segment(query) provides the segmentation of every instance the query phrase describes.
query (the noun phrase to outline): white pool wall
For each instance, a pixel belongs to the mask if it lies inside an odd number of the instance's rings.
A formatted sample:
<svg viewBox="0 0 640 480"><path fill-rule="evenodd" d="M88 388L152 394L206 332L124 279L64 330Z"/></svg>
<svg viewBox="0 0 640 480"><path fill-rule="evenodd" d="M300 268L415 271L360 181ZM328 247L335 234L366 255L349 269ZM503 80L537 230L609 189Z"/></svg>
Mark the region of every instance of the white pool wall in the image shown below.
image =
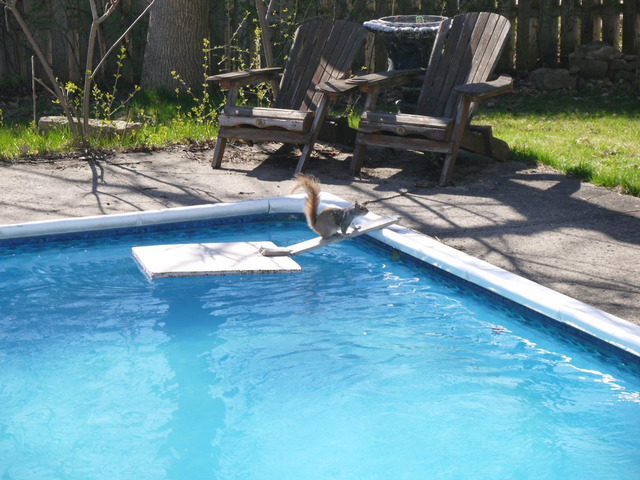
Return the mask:
<svg viewBox="0 0 640 480"><path fill-rule="evenodd" d="M587 333L640 357L640 326L610 314L445 245L431 237L398 225L393 226L369 234L375 239L417 259L486 289L555 320ZM240 216L285 213L303 213L304 195L288 196L230 203L213 204L109 215L32 222L0 226L0 239L11 239L155 225ZM324 205L346 206L350 204L339 197L324 192L321 199ZM381 217L370 212L362 221Z"/></svg>

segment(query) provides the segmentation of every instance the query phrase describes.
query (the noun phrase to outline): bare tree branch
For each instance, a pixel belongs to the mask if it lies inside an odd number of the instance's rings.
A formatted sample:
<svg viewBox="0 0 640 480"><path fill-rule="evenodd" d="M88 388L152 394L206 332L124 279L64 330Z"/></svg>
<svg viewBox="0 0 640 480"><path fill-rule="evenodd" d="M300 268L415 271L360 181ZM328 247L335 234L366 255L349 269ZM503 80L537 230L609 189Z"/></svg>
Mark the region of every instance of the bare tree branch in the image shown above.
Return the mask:
<svg viewBox="0 0 640 480"><path fill-rule="evenodd" d="M93 18L88 41L87 58L85 72L83 108L84 131L88 133L89 123L89 109L91 90L91 85L97 71L109 55L124 37L142 17L148 11L150 7L155 1L154 0L147 6L143 12L116 42L112 46L105 54L99 62L95 69L92 68L95 45L97 34L100 26L115 10L121 0L110 0L105 7L104 13L98 17L97 6L95 0L90 0L90 4Z"/></svg>
<svg viewBox="0 0 640 480"><path fill-rule="evenodd" d="M24 20L20 12L17 7L17 0L0 0L1 3L5 5L5 9L7 9L11 12L18 23L37 56L52 86L55 97L59 100L69 122L69 127L77 143L79 136L75 123L73 121L71 109L66 96L62 91L59 83L55 75L51 66L47 61L41 49L31 33L28 26Z"/></svg>
<svg viewBox="0 0 640 480"><path fill-rule="evenodd" d="M46 91L52 95L52 96L57 97L57 96L53 90L45 83L40 79L36 77L35 76L35 81L41 85Z"/></svg>
<svg viewBox="0 0 640 480"><path fill-rule="evenodd" d="M69 127L76 143L89 141L89 115L91 87L96 72L103 64L113 50L148 11L156 0L152 0L149 4L133 23L126 30L103 56L95 70L92 69L96 38L100 25L115 11L121 0L109 0L105 5L104 11L100 16L96 0L89 0L92 17L92 21L87 48L87 56L84 77L84 84L82 108L82 122L77 110L70 100L66 92L61 88L61 84L56 77L51 66L47 61L41 49L31 33L29 28L17 7L18 0L0 0L0 5L4 6L5 10L12 13L38 58L52 87L47 86L39 79L35 79L50 93L56 97L64 111L69 123ZM74 122L74 114L79 120Z"/></svg>
<svg viewBox="0 0 640 480"><path fill-rule="evenodd" d="M128 34L132 29L143 17L155 2L155 0L151 0L149 4L142 12L127 29L112 45L100 61L91 74L92 79L95 77L96 73L100 68L114 49Z"/></svg>
<svg viewBox="0 0 640 480"><path fill-rule="evenodd" d="M103 23L113 12L117 6L120 0L111 0L105 7L105 11L101 17L97 18L97 14L94 18L97 22L99 24Z"/></svg>

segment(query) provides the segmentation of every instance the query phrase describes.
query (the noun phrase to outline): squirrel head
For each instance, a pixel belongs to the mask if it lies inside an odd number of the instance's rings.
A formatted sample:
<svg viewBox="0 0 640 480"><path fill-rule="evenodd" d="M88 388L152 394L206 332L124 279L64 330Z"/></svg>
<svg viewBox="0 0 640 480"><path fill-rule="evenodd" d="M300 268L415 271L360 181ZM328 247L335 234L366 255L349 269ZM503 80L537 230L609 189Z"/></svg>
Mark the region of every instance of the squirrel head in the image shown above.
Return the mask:
<svg viewBox="0 0 640 480"><path fill-rule="evenodd" d="M367 207L361 204L357 201L355 201L353 205L353 208L357 210L360 214L364 215L368 213L369 211Z"/></svg>

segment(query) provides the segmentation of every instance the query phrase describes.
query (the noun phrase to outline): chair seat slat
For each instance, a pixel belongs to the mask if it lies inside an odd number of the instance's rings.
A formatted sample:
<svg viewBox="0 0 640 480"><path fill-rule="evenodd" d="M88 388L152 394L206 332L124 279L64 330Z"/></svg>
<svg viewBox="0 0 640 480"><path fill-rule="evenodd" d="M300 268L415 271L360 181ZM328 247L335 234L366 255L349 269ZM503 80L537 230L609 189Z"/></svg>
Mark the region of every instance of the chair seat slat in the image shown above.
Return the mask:
<svg viewBox="0 0 640 480"><path fill-rule="evenodd" d="M262 108L232 107L224 110L226 112L219 117L219 122L220 126L228 127L235 126L250 126L258 128L281 128L296 132L308 132L315 116L314 112L302 112L295 110L282 109Z"/></svg>

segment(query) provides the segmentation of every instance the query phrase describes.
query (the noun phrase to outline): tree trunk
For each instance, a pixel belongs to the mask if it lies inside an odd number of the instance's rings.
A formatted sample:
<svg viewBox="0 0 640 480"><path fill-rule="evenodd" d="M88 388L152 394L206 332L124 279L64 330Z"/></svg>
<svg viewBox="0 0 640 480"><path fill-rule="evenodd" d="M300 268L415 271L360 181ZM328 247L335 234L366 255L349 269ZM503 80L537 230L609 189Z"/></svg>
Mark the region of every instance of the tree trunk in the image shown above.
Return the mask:
<svg viewBox="0 0 640 480"><path fill-rule="evenodd" d="M171 72L175 71L187 86L195 90L199 90L204 79L203 64L203 39L208 37L209 0L157 0L151 9L150 14L146 48L144 56L141 84L143 88L162 88L170 90L177 88L185 89L182 84L174 79Z"/></svg>

